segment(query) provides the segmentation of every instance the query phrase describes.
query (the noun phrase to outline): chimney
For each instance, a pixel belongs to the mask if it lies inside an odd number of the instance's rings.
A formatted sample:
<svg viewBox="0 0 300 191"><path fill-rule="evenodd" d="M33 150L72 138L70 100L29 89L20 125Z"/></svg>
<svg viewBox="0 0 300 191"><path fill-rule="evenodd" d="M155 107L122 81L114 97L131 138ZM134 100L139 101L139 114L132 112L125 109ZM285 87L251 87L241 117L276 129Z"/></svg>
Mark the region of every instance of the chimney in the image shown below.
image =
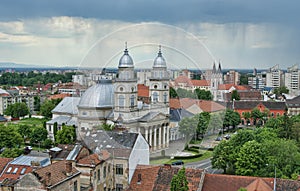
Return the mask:
<svg viewBox="0 0 300 191"><path fill-rule="evenodd" d="M50 186L51 184L51 172L46 172L45 182L46 186Z"/></svg>
<svg viewBox="0 0 300 191"><path fill-rule="evenodd" d="M68 161L66 163L66 174L67 176L71 176L72 174L72 162Z"/></svg>

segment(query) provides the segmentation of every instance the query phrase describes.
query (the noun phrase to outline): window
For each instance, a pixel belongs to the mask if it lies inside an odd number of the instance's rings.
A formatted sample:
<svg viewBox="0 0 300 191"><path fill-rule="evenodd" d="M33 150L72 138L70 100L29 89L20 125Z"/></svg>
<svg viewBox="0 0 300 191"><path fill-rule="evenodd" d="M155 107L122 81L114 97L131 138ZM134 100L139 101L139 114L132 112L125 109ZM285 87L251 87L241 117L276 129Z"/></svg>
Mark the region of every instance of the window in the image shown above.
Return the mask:
<svg viewBox="0 0 300 191"><path fill-rule="evenodd" d="M26 168L24 168L22 169L20 174L22 175L25 174Z"/></svg>
<svg viewBox="0 0 300 191"><path fill-rule="evenodd" d="M123 108L125 104L125 99L124 95L119 95L119 107L122 107Z"/></svg>
<svg viewBox="0 0 300 191"><path fill-rule="evenodd" d="M116 191L123 191L123 184L116 184Z"/></svg>
<svg viewBox="0 0 300 191"><path fill-rule="evenodd" d="M121 164L116 164L116 174L119 175L123 175L123 165Z"/></svg>
<svg viewBox="0 0 300 191"><path fill-rule="evenodd" d="M74 191L78 191L78 188L77 181L78 180L74 181L73 185L74 187Z"/></svg>
<svg viewBox="0 0 300 191"><path fill-rule="evenodd" d="M164 101L165 105L167 102L167 98L168 96L166 92L164 94Z"/></svg>
<svg viewBox="0 0 300 191"><path fill-rule="evenodd" d="M104 166L103 169L103 178L106 178L106 166Z"/></svg>
<svg viewBox="0 0 300 191"><path fill-rule="evenodd" d="M100 169L98 169L97 174L98 175L97 178L98 176L98 181L100 181Z"/></svg>
<svg viewBox="0 0 300 191"><path fill-rule="evenodd" d="M12 169L12 167L9 167L6 173L10 173Z"/></svg>
<svg viewBox="0 0 300 191"><path fill-rule="evenodd" d="M18 168L15 168L13 172L12 173L12 174L16 174L18 170Z"/></svg>
<svg viewBox="0 0 300 191"><path fill-rule="evenodd" d="M134 95L131 95L130 102L130 107L133 108L134 106Z"/></svg>
<svg viewBox="0 0 300 191"><path fill-rule="evenodd" d="M153 102L158 102L158 94L159 93L155 92L153 94Z"/></svg>

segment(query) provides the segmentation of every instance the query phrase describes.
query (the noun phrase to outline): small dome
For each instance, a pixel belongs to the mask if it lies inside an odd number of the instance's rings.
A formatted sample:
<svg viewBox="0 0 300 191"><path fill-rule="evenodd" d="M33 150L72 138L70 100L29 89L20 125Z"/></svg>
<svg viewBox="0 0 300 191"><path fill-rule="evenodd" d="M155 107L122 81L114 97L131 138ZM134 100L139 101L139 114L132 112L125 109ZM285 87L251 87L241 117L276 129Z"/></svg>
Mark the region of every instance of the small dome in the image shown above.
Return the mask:
<svg viewBox="0 0 300 191"><path fill-rule="evenodd" d="M92 86L86 90L84 94L82 96L79 103L79 107L90 108L96 108L113 107L114 103L114 94L112 82L111 80L103 79L101 79L97 84Z"/></svg>
<svg viewBox="0 0 300 191"><path fill-rule="evenodd" d="M121 57L119 61L119 66L117 67L121 68L134 67L133 59L131 57L128 53L127 46L126 44L123 56Z"/></svg>
<svg viewBox="0 0 300 191"><path fill-rule="evenodd" d="M162 55L161 51L161 47L160 45L158 54L154 61L153 67L167 67L166 64L166 62L163 56Z"/></svg>

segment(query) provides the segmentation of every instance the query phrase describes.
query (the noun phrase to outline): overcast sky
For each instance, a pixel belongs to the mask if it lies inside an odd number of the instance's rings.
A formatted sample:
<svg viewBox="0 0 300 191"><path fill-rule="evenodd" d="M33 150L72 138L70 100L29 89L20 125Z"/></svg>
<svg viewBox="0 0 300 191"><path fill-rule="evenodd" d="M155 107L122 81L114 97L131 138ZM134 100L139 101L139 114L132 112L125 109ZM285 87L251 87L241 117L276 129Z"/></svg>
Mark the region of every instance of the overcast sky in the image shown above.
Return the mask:
<svg viewBox="0 0 300 191"><path fill-rule="evenodd" d="M24 1L10 0L2 0L0 8L0 62L11 62L27 64L58 66L72 66L117 67L119 58L124 48L124 41L128 42L129 53L138 67L150 66L157 53L158 45L162 44L162 50L169 67L186 68L196 68L203 69L212 67L213 61L221 62L223 68L254 68L265 69L277 64L284 69L300 62L300 15L299 11L300 1L296 0L283 1L275 0L253 0L249 1L235 0L163 0L150 0L146 1L136 0L112 0L108 1L96 0L28 0Z"/></svg>

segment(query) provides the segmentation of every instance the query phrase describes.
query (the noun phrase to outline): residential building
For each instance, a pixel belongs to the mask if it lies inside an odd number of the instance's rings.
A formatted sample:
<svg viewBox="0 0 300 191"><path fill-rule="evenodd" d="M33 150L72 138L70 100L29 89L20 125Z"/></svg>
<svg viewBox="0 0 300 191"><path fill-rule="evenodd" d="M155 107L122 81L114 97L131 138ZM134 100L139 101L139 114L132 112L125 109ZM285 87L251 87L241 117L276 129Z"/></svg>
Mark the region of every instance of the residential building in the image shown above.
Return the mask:
<svg viewBox="0 0 300 191"><path fill-rule="evenodd" d="M143 191L166 190L170 190L171 182L174 175L177 174L181 167L176 167L169 165L160 166L142 165L138 165L134 173L133 177L127 190L128 191L139 191L143 190ZM188 184L189 190L201 190L201 183L205 177L205 171L201 169L186 168L185 173Z"/></svg>
<svg viewBox="0 0 300 191"><path fill-rule="evenodd" d="M240 100L246 101L257 100L262 100L263 97L262 96L260 91L259 90L253 89L249 86L245 85L223 84L220 84L218 88L218 101L224 102L228 102L232 100L232 92L236 90L240 98Z"/></svg>
<svg viewBox="0 0 300 191"><path fill-rule="evenodd" d="M296 97L295 97L292 99L288 99L286 100L287 112L288 115L299 115L300 113L300 95Z"/></svg>
<svg viewBox="0 0 300 191"><path fill-rule="evenodd" d="M77 107L79 103L80 99L79 97L66 97L51 111L52 113L52 120L46 122L46 128L48 132L48 137L52 140L54 140L54 124L57 124L57 130L61 130L63 124L70 126L77 126L77 121L78 109Z"/></svg>
<svg viewBox="0 0 300 191"><path fill-rule="evenodd" d="M240 73L236 71L232 70L231 70L227 72L226 73L224 76L224 84L230 84L239 85L240 83Z"/></svg>
<svg viewBox="0 0 300 191"><path fill-rule="evenodd" d="M178 76L175 80L170 82L170 84L176 91L179 88L184 89L190 91L194 91L196 89L204 90L209 91L210 89L210 81L204 80L193 80L189 78L186 76Z"/></svg>
<svg viewBox="0 0 300 191"><path fill-rule="evenodd" d="M86 89L86 86L83 86L79 84L71 82L68 83L60 84L54 89L57 89L57 92L60 93L69 94L73 96L82 96Z"/></svg>
<svg viewBox="0 0 300 191"><path fill-rule="evenodd" d="M72 162L66 161L60 161L50 165L36 170L23 176L14 186L14 191L26 191L30 190L47 191L60 191L64 190L69 191L80 191L80 172L76 168L72 166Z"/></svg>
<svg viewBox="0 0 300 191"><path fill-rule="evenodd" d="M149 165L149 156L150 152L149 145L142 135L139 133L115 132L109 131L97 130L95 131L89 131L83 139L85 144L95 153L101 153L101 151L106 150L110 153L110 158L106 160L102 167L102 174L106 181L105 185L106 189L117 189L121 190L126 188L131 180L136 167L138 164Z"/></svg>
<svg viewBox="0 0 300 191"><path fill-rule="evenodd" d="M300 69L299 71L298 66L297 64L291 67L287 68L287 72L284 75L284 84L287 88L288 89L292 92L296 91L297 93L300 89Z"/></svg>
<svg viewBox="0 0 300 191"><path fill-rule="evenodd" d="M244 113L247 112L251 113L251 112L254 108L258 108L260 111L261 112L268 112L268 114L267 118L273 117L275 118L278 116L282 116L285 114L286 110L286 106L285 102L261 101L234 101L230 103L231 108L235 109L233 110L239 113L242 121L242 124L248 124L249 122L254 125L258 123L259 121L253 121L253 119L245 119L244 117ZM260 120L260 124L261 122L263 125L265 119L257 119Z"/></svg>
<svg viewBox="0 0 300 191"><path fill-rule="evenodd" d="M256 67L253 72L253 76L248 77L248 85L255 89L263 90L262 89L266 86L266 73L258 73L256 69Z"/></svg>
<svg viewBox="0 0 300 191"><path fill-rule="evenodd" d="M2 96L0 96L0 114L3 115L5 110L6 110L9 105L17 103L25 103L29 109L30 113L33 113L34 111L34 95L17 95L13 96L9 94L2 94Z"/></svg>
<svg viewBox="0 0 300 191"><path fill-rule="evenodd" d="M266 86L269 87L277 88L284 85L284 77L283 72L279 67L279 65L276 65L272 67L267 71L266 76Z"/></svg>
<svg viewBox="0 0 300 191"><path fill-rule="evenodd" d="M70 161L74 163L79 160L85 157L90 155L89 149L80 144L74 144L76 145L70 144L58 144L57 146L50 149L49 150L49 154L51 157L51 162L53 163L59 161L65 160Z"/></svg>

